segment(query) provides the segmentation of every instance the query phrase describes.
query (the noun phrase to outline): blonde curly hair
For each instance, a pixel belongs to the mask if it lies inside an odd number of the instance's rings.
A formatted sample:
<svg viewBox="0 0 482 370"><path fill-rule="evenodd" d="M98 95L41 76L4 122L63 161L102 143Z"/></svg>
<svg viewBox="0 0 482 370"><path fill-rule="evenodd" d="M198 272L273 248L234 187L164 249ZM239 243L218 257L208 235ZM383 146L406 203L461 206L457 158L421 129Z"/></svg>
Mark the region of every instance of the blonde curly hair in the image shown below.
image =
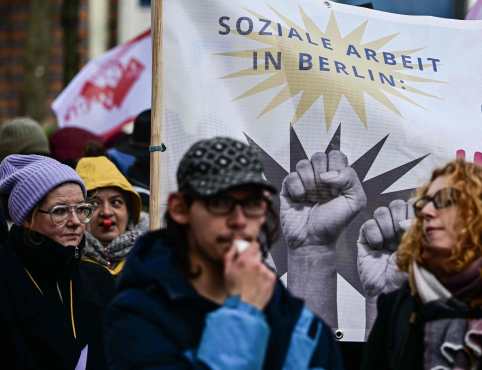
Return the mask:
<svg viewBox="0 0 482 370"><path fill-rule="evenodd" d="M419 189L416 194L417 199L426 195L429 187L435 179L441 176L447 176L452 187L460 190L460 196L457 200L457 214L455 227L457 231L456 244L448 259L446 268L447 272L459 272L477 257L481 256L482 248L481 244L482 224L482 167L461 159L450 161L444 166L433 171L430 181ZM397 253L397 264L402 271L408 272L410 264L414 259L418 264L423 264L422 255L424 243L423 226L423 219L419 215L412 226L404 235Z"/></svg>

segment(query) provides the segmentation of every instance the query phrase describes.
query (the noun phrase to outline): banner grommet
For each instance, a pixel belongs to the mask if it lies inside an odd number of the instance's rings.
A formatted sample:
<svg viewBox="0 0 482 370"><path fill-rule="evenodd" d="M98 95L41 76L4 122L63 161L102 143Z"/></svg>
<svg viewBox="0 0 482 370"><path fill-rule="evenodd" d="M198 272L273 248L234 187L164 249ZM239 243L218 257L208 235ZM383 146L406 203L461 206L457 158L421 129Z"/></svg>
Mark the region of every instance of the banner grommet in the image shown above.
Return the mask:
<svg viewBox="0 0 482 370"><path fill-rule="evenodd" d="M156 152L158 151L163 152L167 150L167 148L164 143L162 143L159 145L149 146L149 152Z"/></svg>

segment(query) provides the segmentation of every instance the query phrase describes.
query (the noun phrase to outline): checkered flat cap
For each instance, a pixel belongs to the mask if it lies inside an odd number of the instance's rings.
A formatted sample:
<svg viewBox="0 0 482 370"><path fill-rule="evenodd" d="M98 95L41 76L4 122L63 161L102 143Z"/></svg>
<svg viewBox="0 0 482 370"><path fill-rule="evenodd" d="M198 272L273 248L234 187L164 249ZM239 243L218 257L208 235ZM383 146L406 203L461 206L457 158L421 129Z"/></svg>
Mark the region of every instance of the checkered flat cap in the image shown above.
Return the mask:
<svg viewBox="0 0 482 370"><path fill-rule="evenodd" d="M209 139L201 140L192 145L182 158L177 171L177 179L179 191L189 192L204 197L214 196L231 188L248 185L258 186L275 194L276 190L263 176L263 167L254 148L240 141L227 137L216 137Z"/></svg>

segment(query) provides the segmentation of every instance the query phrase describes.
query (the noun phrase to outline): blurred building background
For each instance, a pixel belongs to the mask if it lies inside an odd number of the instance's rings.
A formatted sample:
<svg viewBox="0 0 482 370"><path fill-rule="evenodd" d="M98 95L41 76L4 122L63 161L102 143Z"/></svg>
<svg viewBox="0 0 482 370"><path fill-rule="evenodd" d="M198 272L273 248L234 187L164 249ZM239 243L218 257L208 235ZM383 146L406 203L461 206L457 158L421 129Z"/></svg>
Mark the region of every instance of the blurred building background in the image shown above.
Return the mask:
<svg viewBox="0 0 482 370"><path fill-rule="evenodd" d="M139 34L150 27L150 0L1 0L0 8L0 123L9 118L21 115L28 115L43 123L53 124L54 118L49 105L89 59L101 54L106 50ZM463 19L468 9L476 0L341 0L337 2L404 14L434 15L442 17Z"/></svg>
<svg viewBox="0 0 482 370"><path fill-rule="evenodd" d="M150 27L150 1L137 0L3 0L0 3L0 123L9 118L21 115L27 115L45 124L54 123L54 117L49 105L89 59L101 54L108 49L137 35Z"/></svg>

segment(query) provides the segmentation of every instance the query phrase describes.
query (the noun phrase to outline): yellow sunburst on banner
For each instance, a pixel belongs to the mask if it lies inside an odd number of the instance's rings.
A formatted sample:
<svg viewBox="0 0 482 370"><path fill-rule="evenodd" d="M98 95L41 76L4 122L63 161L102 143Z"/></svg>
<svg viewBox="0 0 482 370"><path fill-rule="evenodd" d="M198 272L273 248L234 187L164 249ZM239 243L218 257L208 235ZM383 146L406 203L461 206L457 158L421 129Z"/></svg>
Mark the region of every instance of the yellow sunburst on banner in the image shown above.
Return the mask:
<svg viewBox="0 0 482 370"><path fill-rule="evenodd" d="M228 79L250 76L270 76L258 83L233 100L246 98L277 87L282 88L264 108L259 114L260 117L292 98L301 94L291 123L296 123L319 99L323 98L326 128L329 128L342 97L348 100L362 123L367 127L367 118L365 104L366 93L394 113L401 116L400 112L386 94L394 96L423 109L417 102L407 96L406 92L434 98L439 98L409 85L409 82L426 83L441 83L439 81L414 75L412 71L437 70L437 59L431 58L410 57L424 48L399 51L382 51L383 47L398 36L398 32L366 43L361 42L369 21L364 22L343 37L333 12L331 14L324 33L300 6L300 13L305 27L299 26L270 6L270 8L285 23L270 21L268 17L247 10L259 24L257 30L250 24L248 17L238 20L240 29L229 30L234 34L268 45L268 48L261 48L221 53L217 55L250 59L250 67L222 77ZM411 69L410 75L401 71ZM246 24L242 30L244 20Z"/></svg>

